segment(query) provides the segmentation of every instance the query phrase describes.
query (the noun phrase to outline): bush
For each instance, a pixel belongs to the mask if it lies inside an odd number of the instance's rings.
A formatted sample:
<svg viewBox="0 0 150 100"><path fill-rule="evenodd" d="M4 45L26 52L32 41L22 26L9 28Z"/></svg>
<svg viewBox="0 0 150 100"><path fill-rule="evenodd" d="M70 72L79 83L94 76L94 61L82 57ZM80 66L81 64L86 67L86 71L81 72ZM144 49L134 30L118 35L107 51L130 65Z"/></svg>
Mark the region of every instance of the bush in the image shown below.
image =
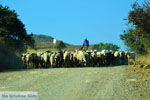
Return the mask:
<svg viewBox="0 0 150 100"><path fill-rule="evenodd" d="M110 43L101 43L93 45L92 49L101 50L105 50L103 49L108 50L116 51L120 49L121 48L117 45Z"/></svg>

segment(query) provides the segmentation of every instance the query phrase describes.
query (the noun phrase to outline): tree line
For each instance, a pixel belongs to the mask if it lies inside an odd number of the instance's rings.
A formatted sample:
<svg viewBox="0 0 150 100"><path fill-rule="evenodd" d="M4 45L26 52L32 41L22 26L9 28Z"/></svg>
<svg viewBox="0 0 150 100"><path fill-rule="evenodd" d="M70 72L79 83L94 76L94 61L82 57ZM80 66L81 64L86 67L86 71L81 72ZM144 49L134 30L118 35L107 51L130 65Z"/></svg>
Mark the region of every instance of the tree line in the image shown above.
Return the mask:
<svg viewBox="0 0 150 100"><path fill-rule="evenodd" d="M94 49L95 51L95 49L100 51L103 50L109 50L116 51L120 49L121 48L117 45L112 43L101 43L93 45L92 49Z"/></svg>
<svg viewBox="0 0 150 100"><path fill-rule="evenodd" d="M121 40L123 40L125 44L126 46L127 44L128 50L133 51L138 54L144 55L145 54L149 53L150 51L150 0L145 0L141 3L143 4L138 4L140 3L136 2L133 4L132 5L132 10L129 12L128 17L126 20L127 20L129 28L123 31L125 32L121 35L120 36Z"/></svg>
<svg viewBox="0 0 150 100"><path fill-rule="evenodd" d="M0 43L1 47L3 46L4 48L9 49L12 51L18 52L22 52L26 50L27 45L33 47L34 45L34 41L32 37L32 34L27 34L25 26L23 23L18 17L17 12L16 14L15 10L9 10L11 9L7 6L4 6L0 5Z"/></svg>

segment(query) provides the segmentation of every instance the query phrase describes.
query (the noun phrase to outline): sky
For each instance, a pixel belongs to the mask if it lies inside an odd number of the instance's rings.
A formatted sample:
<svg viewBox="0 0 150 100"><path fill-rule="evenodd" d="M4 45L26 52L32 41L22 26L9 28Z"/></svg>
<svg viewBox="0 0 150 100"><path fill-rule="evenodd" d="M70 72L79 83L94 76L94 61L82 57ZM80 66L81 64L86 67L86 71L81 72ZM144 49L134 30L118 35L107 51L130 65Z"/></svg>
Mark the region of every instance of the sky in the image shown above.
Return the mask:
<svg viewBox="0 0 150 100"><path fill-rule="evenodd" d="M10 8L15 10L19 16L19 18L25 25L28 34L32 33L37 34L41 34L51 36L59 40L61 40L67 43L73 44L76 45L82 45L84 39L86 38L89 40L90 44L103 43L111 43L116 44L121 47L121 50L125 50L126 48L122 40L120 40L120 36L127 27L126 24L128 22L122 19L127 18L128 14L128 13L131 9L131 5L136 0L0 0L0 4L4 6L9 6Z"/></svg>

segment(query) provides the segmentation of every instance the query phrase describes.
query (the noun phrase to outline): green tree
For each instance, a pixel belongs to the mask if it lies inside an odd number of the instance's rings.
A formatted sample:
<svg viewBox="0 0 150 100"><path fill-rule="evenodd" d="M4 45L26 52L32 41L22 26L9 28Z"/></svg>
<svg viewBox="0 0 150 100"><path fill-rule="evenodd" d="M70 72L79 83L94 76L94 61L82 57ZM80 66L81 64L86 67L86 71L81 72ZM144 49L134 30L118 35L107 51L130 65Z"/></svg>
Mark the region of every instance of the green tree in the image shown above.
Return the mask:
<svg viewBox="0 0 150 100"><path fill-rule="evenodd" d="M141 41L141 38L140 37L135 35L136 33L136 29L129 29L125 31L124 30L124 34L120 36L121 40L123 40L125 44L126 45L127 45L129 51L133 51L139 54L143 54L147 53L147 52L144 45Z"/></svg>
<svg viewBox="0 0 150 100"><path fill-rule="evenodd" d="M128 19L128 24L132 27L124 31L124 32L120 37L128 47L131 50L139 54L144 54L148 53L148 52L150 49L150 27L149 29L150 25L150 2L149 0L145 0L141 5L137 2L136 2L132 5L132 9L129 13L128 17L127 21Z"/></svg>
<svg viewBox="0 0 150 100"><path fill-rule="evenodd" d="M25 26L22 22L18 17L17 12L16 14L15 10L10 10L9 7L0 5L0 41L1 45L5 46L5 48L8 48L12 50L21 52L25 50L27 46L28 45L33 47L34 45L34 40L32 38L32 34L28 35L26 31Z"/></svg>
<svg viewBox="0 0 150 100"><path fill-rule="evenodd" d="M116 51L120 49L120 47L114 44L110 43L98 43L100 44L95 44L93 47L93 49L100 50L105 50L103 49L108 50Z"/></svg>

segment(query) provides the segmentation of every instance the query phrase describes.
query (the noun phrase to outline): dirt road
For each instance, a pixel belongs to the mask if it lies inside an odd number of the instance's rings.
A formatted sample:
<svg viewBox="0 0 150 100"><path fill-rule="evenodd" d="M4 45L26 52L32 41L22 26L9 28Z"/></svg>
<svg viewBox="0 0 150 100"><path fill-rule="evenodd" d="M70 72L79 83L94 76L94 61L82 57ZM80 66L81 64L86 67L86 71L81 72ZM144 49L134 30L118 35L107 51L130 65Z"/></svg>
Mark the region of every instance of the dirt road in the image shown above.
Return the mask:
<svg viewBox="0 0 150 100"><path fill-rule="evenodd" d="M150 78L149 74L144 76L140 75L132 70L132 71L125 66L117 66L119 67L115 67L85 68L62 68L44 69L40 69L22 70L10 72L1 72L0 75L0 91L33 91L38 92L39 100L150 100Z"/></svg>

